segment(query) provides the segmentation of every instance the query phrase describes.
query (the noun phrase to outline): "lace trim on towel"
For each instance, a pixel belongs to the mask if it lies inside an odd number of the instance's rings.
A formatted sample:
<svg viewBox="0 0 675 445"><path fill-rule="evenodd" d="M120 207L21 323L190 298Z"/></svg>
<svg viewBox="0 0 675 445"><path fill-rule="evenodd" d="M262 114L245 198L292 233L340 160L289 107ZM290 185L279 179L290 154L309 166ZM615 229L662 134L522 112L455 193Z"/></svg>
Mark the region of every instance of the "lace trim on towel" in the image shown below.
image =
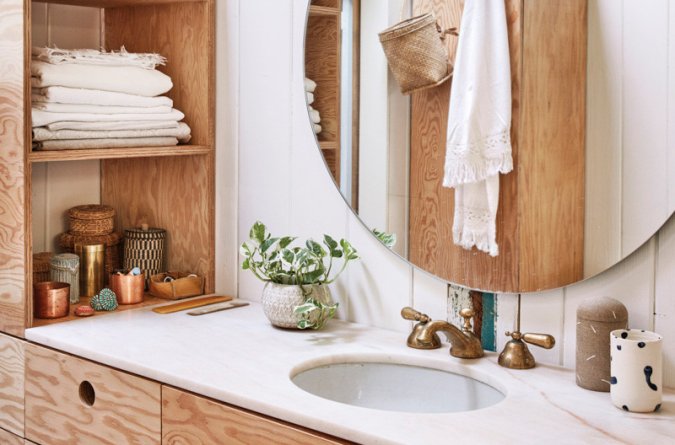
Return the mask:
<svg viewBox="0 0 675 445"><path fill-rule="evenodd" d="M457 207L455 214L455 218L453 226L453 240L455 244L460 246L465 249L470 250L474 247L481 251L485 252L494 257L499 255L499 250L496 241L496 229L495 222L488 209L472 207Z"/></svg>
<svg viewBox="0 0 675 445"><path fill-rule="evenodd" d="M443 186L448 187L453 187L457 185L477 182L498 173L506 174L513 169L510 135L510 130L506 129L501 132L467 144L448 144L445 163Z"/></svg>

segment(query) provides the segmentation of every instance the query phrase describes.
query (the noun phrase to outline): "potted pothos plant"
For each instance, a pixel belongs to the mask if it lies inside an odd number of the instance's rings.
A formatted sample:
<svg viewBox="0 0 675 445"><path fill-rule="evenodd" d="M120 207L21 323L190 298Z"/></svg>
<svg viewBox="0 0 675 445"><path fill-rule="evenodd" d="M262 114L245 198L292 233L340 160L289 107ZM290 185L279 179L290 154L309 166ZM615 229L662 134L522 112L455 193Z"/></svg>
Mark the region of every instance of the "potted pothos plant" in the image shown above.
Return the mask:
<svg viewBox="0 0 675 445"><path fill-rule="evenodd" d="M249 239L241 245L241 254L244 258L242 269L251 271L256 278L266 282L262 297L263 311L272 324L279 327L305 329L309 328L320 329L326 321L334 316L338 305L332 300L328 286L344 271L348 263L359 258L358 253L348 241L342 239L338 242L328 235L324 235L321 243L309 239L305 241L304 246L291 246L297 238L289 236L273 237L259 220L250 228Z"/></svg>

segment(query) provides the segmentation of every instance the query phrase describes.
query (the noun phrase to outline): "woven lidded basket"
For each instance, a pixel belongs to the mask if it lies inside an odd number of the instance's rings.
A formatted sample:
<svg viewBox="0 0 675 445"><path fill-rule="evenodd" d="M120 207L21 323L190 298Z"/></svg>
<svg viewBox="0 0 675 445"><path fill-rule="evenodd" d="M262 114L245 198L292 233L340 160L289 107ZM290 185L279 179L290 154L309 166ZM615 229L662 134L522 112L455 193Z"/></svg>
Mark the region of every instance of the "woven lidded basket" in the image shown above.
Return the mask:
<svg viewBox="0 0 675 445"><path fill-rule="evenodd" d="M67 211L70 222L70 233L76 235L106 235L113 232L115 211L112 207L104 205L84 205L73 207Z"/></svg>
<svg viewBox="0 0 675 445"><path fill-rule="evenodd" d="M33 283L37 283L41 282L50 281L50 260L53 255L52 252L42 252L33 254Z"/></svg>
<svg viewBox="0 0 675 445"><path fill-rule="evenodd" d="M121 268L121 254L120 250L122 246L122 234L115 232L105 235L76 235L69 233L62 233L58 238L59 245L68 253L74 253L74 246L76 243L88 245L93 244L103 244L106 246L105 253L105 280L107 284L110 275L116 270Z"/></svg>
<svg viewBox="0 0 675 445"><path fill-rule="evenodd" d="M166 231L160 228L134 228L125 230L124 255L123 268L128 269L138 266L148 279L152 276L164 271L164 263Z"/></svg>
<svg viewBox="0 0 675 445"><path fill-rule="evenodd" d="M403 94L409 94L413 92L439 85L448 80L452 74L452 65L449 60L446 46L444 42L445 34L451 33L455 34L454 28L445 31L441 30L433 13L428 13L402 21L378 34L379 38L393 74Z"/></svg>

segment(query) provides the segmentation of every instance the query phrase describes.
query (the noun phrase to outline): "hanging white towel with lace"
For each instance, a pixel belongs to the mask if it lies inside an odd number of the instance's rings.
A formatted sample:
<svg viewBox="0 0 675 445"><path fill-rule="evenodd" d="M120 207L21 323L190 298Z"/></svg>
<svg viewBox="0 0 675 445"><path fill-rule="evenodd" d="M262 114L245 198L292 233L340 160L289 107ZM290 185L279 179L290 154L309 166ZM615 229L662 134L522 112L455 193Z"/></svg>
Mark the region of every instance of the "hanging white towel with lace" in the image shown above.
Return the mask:
<svg viewBox="0 0 675 445"><path fill-rule="evenodd" d="M511 112L511 82L507 24L503 1L474 0L465 2L454 68L449 109L447 146L443 185L455 189L455 205L453 229L453 241L467 250L475 247L494 256L499 255L496 239L496 217L499 200L499 173L508 173L513 169L510 138Z"/></svg>

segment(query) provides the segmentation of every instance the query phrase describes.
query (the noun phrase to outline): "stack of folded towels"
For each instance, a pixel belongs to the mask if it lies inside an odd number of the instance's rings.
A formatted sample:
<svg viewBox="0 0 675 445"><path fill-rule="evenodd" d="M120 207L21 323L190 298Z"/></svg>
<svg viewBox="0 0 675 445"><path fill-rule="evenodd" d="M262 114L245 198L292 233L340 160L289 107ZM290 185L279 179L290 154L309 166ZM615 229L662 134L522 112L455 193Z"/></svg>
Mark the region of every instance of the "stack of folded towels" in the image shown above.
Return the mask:
<svg viewBox="0 0 675 445"><path fill-rule="evenodd" d="M313 130L315 134L319 134L322 130L320 123L321 121L319 111L313 108L311 105L314 101L314 93L317 86L316 82L308 78L305 78L304 83L306 94L307 100L310 119L312 123Z"/></svg>
<svg viewBox="0 0 675 445"><path fill-rule="evenodd" d="M173 100L163 95L173 87L170 77L155 69L159 65L164 65L167 59L157 54L143 54L127 53L123 47L120 51L110 52L91 50L63 50L51 48L33 48L31 68L33 149L40 150L168 146L189 142L191 131L187 124L180 122L184 117L183 113L173 108Z"/></svg>

